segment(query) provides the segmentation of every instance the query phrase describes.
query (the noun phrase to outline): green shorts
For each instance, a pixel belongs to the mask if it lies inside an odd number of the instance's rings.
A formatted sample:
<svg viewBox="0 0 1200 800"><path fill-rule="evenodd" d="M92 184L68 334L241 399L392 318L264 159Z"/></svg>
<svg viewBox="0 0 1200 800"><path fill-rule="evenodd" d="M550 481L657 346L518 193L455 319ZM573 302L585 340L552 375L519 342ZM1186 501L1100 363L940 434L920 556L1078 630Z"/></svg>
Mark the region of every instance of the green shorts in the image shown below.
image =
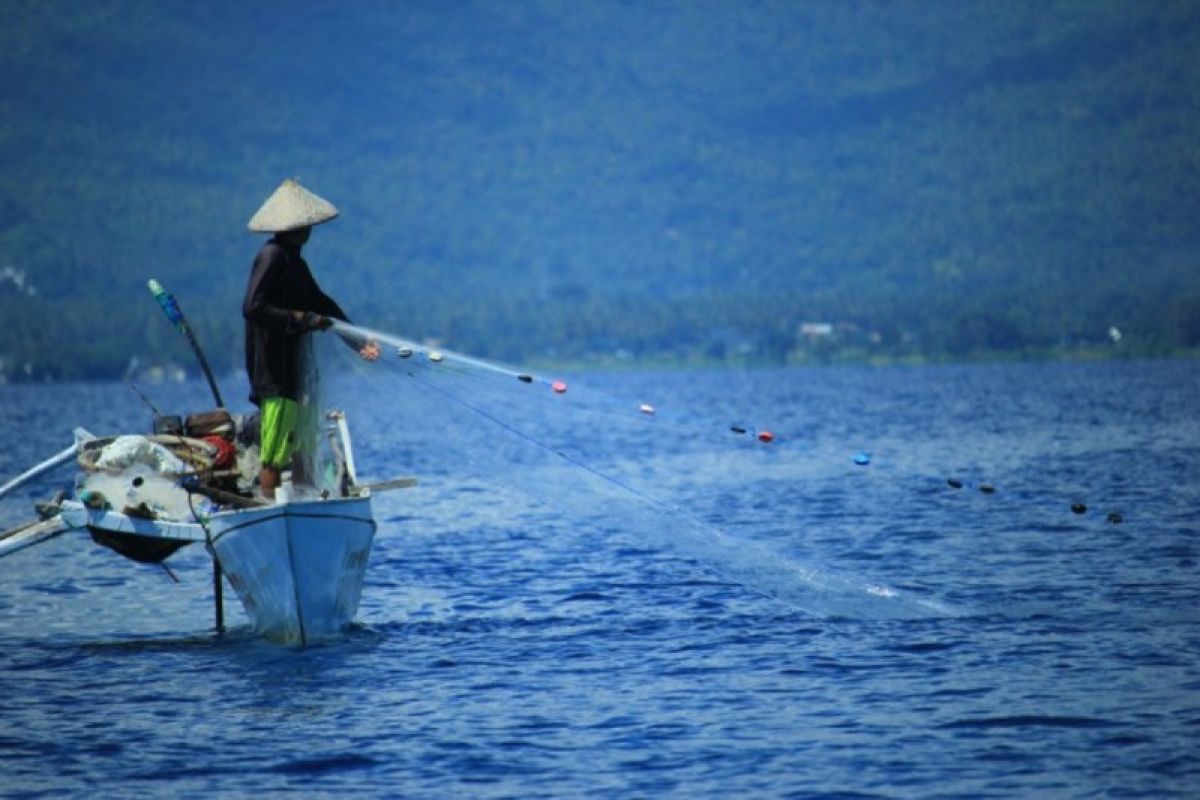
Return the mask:
<svg viewBox="0 0 1200 800"><path fill-rule="evenodd" d="M261 406L260 441L260 463L265 466L281 468L289 464L295 444L296 427L299 415L299 410L297 402L283 397L263 398Z"/></svg>

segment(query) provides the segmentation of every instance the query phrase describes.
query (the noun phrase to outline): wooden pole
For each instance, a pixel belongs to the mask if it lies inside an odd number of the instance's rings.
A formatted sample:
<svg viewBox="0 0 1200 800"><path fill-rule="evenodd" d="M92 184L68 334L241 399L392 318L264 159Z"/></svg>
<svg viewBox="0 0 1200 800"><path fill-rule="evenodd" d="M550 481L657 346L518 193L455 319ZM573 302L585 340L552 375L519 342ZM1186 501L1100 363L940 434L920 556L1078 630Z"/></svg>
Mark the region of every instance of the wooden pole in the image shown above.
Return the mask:
<svg viewBox="0 0 1200 800"><path fill-rule="evenodd" d="M169 293L154 279L150 279L147 284L151 292L170 321L184 334L197 358L218 408L226 408L207 360L197 340L180 308L174 296Z"/></svg>

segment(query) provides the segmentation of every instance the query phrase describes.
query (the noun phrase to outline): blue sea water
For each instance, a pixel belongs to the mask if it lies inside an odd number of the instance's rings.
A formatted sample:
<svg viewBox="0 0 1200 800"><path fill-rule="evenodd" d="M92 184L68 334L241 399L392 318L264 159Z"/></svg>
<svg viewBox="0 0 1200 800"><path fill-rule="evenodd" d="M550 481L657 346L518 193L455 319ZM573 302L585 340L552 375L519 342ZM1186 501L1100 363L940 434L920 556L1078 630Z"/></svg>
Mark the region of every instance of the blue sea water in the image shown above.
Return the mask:
<svg viewBox="0 0 1200 800"><path fill-rule="evenodd" d="M635 490L616 505L558 484L585 469L573 461L533 465L542 494L521 500L521 481L489 485L457 449L438 447L437 426L390 417L368 396L352 416L361 473L376 479L415 471L420 486L375 497L380 525L357 625L342 638L306 649L280 649L250 636L235 598L227 601L232 631L214 635L208 559L198 548L171 558L176 584L160 568L133 564L73 533L0 561L0 794L6 797L195 797L299 794L380 797L1196 797L1200 790L1200 361L628 373L583 376L607 392L724 419L732 410L778 436L770 446L741 448L653 428L654 448L619 426L583 428L580 460ZM0 386L1 479L67 446L76 423L98 434L147 428L148 413L127 385ZM69 468L0 501L0 524L29 518L30 504L70 481ZM159 407L204 409L204 386L148 387ZM497 445L485 467L510 457Z"/></svg>

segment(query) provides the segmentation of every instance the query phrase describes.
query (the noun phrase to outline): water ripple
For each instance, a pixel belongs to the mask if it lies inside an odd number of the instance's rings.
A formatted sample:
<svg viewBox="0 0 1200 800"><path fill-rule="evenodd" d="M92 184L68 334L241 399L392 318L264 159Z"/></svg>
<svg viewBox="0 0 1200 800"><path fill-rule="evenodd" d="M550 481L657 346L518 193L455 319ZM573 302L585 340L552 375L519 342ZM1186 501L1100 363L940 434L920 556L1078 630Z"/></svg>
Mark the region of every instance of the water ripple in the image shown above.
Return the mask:
<svg viewBox="0 0 1200 800"><path fill-rule="evenodd" d="M303 650L277 648L255 639L236 606L226 635L214 635L207 556L199 549L172 557L179 585L69 535L0 561L0 764L5 796L130 796L595 797L862 797L1193 796L1200 774L1200 588L1195 579L1200 489L1178 476L1200 474L1200 432L1200 366L1190 361L1120 364L751 371L601 377L712 406L738 395L762 404L789 440L728 459L693 441L655 454L671 437L628 443L646 454L644 473L693 519L682 523L655 513L570 520L515 492L455 486L455 454L422 446L423 431L396 422L362 434L364 473L397 475L388 451L421 452L419 487L379 497L380 526L358 622L340 638ZM102 418L134 427L125 387L0 387L6 409L52 401L62 419ZM0 421L30 461L2 463L7 475L62 447L54 435ZM995 482L996 495L951 490L948 475ZM890 591L906 601L944 605L896 615ZM874 453L866 469L850 460L862 448ZM1076 495L1089 504L1087 515L1070 514ZM1125 522L1110 525L1103 515L1119 506ZM181 408L199 385L178 388Z"/></svg>

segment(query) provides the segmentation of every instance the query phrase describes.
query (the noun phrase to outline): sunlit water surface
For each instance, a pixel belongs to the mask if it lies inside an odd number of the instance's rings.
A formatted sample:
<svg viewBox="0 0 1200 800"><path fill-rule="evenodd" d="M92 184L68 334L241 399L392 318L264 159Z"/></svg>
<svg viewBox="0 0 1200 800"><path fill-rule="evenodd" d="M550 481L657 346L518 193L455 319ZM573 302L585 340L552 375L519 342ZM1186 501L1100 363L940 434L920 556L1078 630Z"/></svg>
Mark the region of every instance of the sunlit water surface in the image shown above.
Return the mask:
<svg viewBox="0 0 1200 800"><path fill-rule="evenodd" d="M251 637L236 599L228 598L231 633L214 635L208 556L198 547L171 558L178 585L159 568L129 563L76 532L0 561L0 792L7 796L231 796L290 791L382 797L822 797L1196 796L1200 791L1200 363L1175 362L691 372L584 376L614 396L677 404L720 420L733 407L779 434L771 447L710 450L665 428L647 455L625 429L579 430L598 469L611 459L625 484L666 504L599 502L585 495L519 497L520 479L495 486L456 476L464 459L416 421L373 416L371 396L351 412L361 472L374 480L415 472L420 486L375 497L379 529L356 627L339 640L302 650L281 649ZM65 447L75 424L99 433L146 429L149 414L127 386L0 386L1 479ZM70 482L68 469L0 501L0 522L11 525L30 517L30 505ZM204 409L206 389L200 383L147 389L159 407ZM537 465L549 485L582 469L553 459Z"/></svg>

